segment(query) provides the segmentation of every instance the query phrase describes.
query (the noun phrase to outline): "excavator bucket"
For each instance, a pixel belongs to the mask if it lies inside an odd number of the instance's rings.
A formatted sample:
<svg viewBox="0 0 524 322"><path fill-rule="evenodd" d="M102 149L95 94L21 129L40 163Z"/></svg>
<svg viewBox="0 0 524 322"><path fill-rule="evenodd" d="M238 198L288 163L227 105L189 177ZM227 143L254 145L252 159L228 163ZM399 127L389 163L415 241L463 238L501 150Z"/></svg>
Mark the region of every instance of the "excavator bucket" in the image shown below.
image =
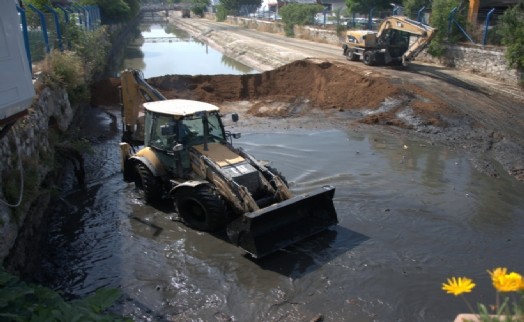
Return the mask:
<svg viewBox="0 0 524 322"><path fill-rule="evenodd" d="M229 224L227 228L227 234L232 243L245 250L255 258L260 258L322 231L329 227L338 223L337 215L332 200L334 196L335 188L331 186L324 186L310 193L298 196L253 212L244 214Z"/></svg>

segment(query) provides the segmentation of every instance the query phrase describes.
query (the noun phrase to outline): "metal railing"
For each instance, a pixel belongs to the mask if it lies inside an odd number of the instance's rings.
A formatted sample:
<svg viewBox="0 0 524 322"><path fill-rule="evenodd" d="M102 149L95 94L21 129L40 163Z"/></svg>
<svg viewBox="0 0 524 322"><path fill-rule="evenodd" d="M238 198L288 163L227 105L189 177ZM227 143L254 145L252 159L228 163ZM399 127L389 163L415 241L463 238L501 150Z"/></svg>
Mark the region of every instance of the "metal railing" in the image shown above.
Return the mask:
<svg viewBox="0 0 524 322"><path fill-rule="evenodd" d="M29 3L26 7L16 6L20 20L20 27L23 37L30 70L32 74L32 63L44 60L45 56L55 49L62 50L71 49L70 32L72 28L78 28L88 31L92 31L98 28L101 24L101 20L100 11L98 6L82 6L74 4L67 7L58 6L54 7L46 5L44 10L39 9Z"/></svg>

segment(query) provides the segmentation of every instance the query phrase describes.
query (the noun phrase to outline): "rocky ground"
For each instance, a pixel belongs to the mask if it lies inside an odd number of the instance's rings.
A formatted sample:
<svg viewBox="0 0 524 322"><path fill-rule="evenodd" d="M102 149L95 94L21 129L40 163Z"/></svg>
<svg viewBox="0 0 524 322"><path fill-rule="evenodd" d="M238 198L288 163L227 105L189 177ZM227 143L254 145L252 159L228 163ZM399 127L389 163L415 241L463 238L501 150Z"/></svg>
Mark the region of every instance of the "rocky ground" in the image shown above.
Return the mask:
<svg viewBox="0 0 524 322"><path fill-rule="evenodd" d="M522 89L475 75L434 65L414 63L407 68L369 67L359 62L345 61L340 47L250 30L205 19L181 19L176 14L170 18L171 22L231 57L262 72L258 74L205 76L169 75L148 79L149 83L169 98L195 99L218 104L224 112L235 111L245 120L244 126L255 127L369 127L397 135L407 135L434 144L445 145L471 154L473 162L480 171L492 176L498 176L495 163L499 162L506 171L520 181L524 181L524 97ZM118 104L117 79L107 79L93 86L93 105Z"/></svg>

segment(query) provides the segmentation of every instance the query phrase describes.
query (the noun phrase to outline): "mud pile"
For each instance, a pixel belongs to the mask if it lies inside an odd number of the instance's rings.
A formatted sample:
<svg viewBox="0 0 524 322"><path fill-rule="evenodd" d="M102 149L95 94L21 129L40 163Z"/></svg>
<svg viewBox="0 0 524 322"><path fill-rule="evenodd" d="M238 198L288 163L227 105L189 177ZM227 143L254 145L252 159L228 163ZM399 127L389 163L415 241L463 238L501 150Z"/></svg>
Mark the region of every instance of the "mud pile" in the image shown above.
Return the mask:
<svg viewBox="0 0 524 322"><path fill-rule="evenodd" d="M300 60L276 69L258 74L238 75L170 75L150 78L146 81L168 98L192 99L217 104L233 101L249 101L254 102L248 113L257 116L288 116L290 109L269 107L275 102L282 102L286 104L307 104L310 108L348 110L370 110L375 112L364 114L360 122L374 124L390 124L406 127L412 126L405 120L399 118L400 111L405 111L407 107L412 115L416 115L425 124L445 126L441 113L450 114L450 108L429 93L413 85L395 85L386 77L377 73L364 73L359 69L352 69L351 65L324 61ZM92 104L97 105L118 105L118 79L108 79L94 85L92 89ZM387 100L390 104L384 104Z"/></svg>

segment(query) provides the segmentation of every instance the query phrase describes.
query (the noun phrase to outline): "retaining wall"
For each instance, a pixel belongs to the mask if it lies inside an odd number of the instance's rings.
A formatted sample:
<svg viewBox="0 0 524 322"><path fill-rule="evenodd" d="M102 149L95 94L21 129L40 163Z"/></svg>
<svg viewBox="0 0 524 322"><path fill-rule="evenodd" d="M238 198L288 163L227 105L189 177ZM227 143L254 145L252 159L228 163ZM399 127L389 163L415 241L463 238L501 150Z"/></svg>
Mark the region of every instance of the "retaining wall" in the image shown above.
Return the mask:
<svg viewBox="0 0 524 322"><path fill-rule="evenodd" d="M23 226L30 231L34 230L36 225L40 223L50 195L49 187L44 188L43 184L48 173L53 168L54 160L54 151L50 142L49 131L50 126L62 132L68 129L73 119L75 112L71 106L65 89L52 90L45 87L35 98L29 109L29 114L18 121L0 141L0 179L0 199L4 201L0 203L0 262L4 261L15 242L20 231ZM22 192L22 199L20 205L12 208L3 202L14 204L18 203L19 192ZM23 186L20 180L21 175L24 179Z"/></svg>

